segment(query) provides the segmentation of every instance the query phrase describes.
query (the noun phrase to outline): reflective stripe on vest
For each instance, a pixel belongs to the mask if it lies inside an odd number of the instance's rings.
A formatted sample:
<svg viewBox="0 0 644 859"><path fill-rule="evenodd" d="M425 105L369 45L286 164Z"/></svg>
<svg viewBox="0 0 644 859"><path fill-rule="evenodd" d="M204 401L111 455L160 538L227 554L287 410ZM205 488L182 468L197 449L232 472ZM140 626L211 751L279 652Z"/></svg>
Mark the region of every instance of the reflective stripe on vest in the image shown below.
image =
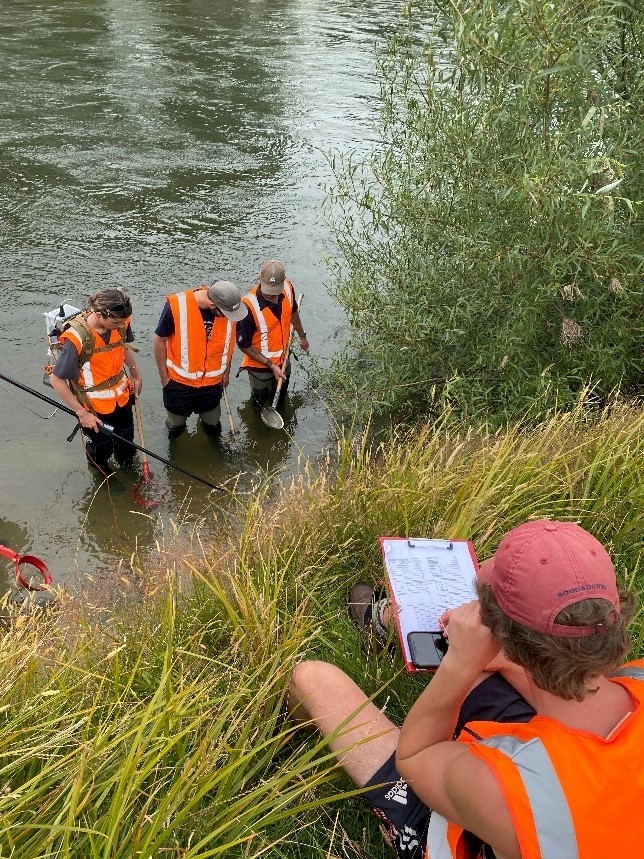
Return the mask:
<svg viewBox="0 0 644 859"><path fill-rule="evenodd" d="M175 330L169 339L166 362L171 377L189 384L205 379L214 384L223 376L228 366L233 348L232 341L234 326L231 320L218 316L214 317L209 340L206 339L203 318L192 293L183 292L168 297L174 321ZM191 329L190 320L192 315L193 320ZM195 369L198 362L200 369Z"/></svg>
<svg viewBox="0 0 644 859"><path fill-rule="evenodd" d="M609 677L623 677L638 680L644 680L644 668L639 668L632 666L634 667L621 668L610 674Z"/></svg>
<svg viewBox="0 0 644 859"><path fill-rule="evenodd" d="M567 800L547 751L541 740L537 738L525 742L509 735L499 735L486 738L479 743L498 750L510 758L516 765L528 797L537 835L541 858L546 859L577 859L578 855L576 835Z"/></svg>
<svg viewBox="0 0 644 859"><path fill-rule="evenodd" d="M180 345L181 367L177 367L168 359L167 364L175 369L178 374L187 378L192 376L182 368L188 367L188 328L187 305L187 297L185 293L179 293L177 297L179 308L179 320L175 320L175 328L178 328L180 340ZM196 377L193 373L192 377Z"/></svg>

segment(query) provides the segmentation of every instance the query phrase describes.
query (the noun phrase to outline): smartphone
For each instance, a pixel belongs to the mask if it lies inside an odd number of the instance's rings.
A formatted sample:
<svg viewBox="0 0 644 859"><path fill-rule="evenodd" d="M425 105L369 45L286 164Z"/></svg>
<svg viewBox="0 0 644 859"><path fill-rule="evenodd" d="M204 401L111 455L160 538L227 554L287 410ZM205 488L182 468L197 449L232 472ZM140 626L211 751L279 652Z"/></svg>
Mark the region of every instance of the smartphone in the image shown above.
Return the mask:
<svg viewBox="0 0 644 859"><path fill-rule="evenodd" d="M411 657L412 664L418 668L431 669L437 669L447 650L448 642L442 631L416 631L408 633L407 640Z"/></svg>

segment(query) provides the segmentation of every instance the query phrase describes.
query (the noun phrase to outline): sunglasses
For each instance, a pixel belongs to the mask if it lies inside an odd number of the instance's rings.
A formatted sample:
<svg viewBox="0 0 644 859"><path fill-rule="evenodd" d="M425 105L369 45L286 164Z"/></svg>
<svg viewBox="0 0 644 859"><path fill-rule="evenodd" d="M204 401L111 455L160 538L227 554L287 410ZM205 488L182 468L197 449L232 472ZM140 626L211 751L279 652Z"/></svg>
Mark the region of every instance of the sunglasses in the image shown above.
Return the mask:
<svg viewBox="0 0 644 859"><path fill-rule="evenodd" d="M131 315L131 305L119 304L114 306L108 310L100 311L104 317L124 319Z"/></svg>

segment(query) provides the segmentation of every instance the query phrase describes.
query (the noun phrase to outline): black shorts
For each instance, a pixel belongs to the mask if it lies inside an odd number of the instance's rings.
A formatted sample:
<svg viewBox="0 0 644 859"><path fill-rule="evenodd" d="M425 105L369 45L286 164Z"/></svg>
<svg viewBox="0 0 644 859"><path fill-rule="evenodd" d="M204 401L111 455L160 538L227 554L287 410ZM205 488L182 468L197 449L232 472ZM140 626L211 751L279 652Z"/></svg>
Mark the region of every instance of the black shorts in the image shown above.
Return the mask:
<svg viewBox="0 0 644 859"><path fill-rule="evenodd" d="M364 795L383 823L387 835L400 859L422 859L431 810L418 797L396 770L394 753L367 783L366 787L374 786ZM493 673L469 693L461 707L455 735L470 721L529 722L536 712L513 686L497 673ZM494 856L488 848L487 856Z"/></svg>
<svg viewBox="0 0 644 859"><path fill-rule="evenodd" d="M185 385L171 378L163 389L163 403L167 411L179 416L188 417L193 413L199 414L213 410L219 405L223 392L222 383L200 387Z"/></svg>

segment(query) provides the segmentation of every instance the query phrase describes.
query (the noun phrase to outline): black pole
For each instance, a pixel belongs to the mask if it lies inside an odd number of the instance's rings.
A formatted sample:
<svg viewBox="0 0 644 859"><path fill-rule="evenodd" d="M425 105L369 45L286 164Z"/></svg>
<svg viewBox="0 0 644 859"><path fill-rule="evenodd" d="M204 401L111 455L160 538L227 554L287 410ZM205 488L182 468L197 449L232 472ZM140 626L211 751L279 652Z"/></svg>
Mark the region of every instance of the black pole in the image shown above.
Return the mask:
<svg viewBox="0 0 644 859"><path fill-rule="evenodd" d="M138 450L193 479L211 488L221 492L229 492L224 486L211 483L193 473L174 464L170 461L151 451L113 432L113 429L107 424L102 424L99 431L106 435L111 436L134 447ZM5 381L57 408L69 414L78 419L78 417L73 410L49 397L1 373L0 378Z"/></svg>

